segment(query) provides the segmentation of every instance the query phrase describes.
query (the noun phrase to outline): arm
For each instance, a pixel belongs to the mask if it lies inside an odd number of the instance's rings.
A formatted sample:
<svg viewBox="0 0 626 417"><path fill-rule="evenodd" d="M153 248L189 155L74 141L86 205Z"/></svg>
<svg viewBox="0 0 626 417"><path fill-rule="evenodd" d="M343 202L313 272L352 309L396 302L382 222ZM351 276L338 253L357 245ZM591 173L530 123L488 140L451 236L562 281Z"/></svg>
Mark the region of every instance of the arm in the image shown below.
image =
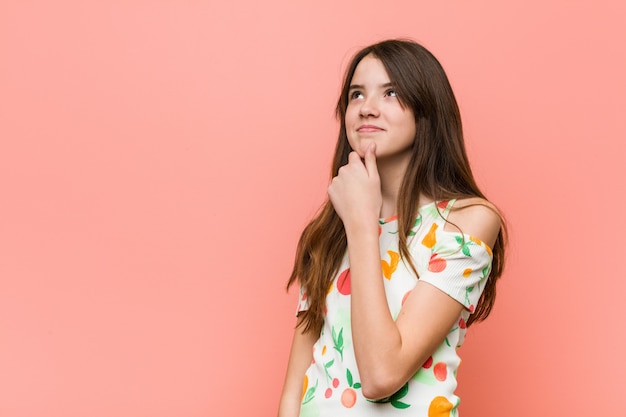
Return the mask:
<svg viewBox="0 0 626 417"><path fill-rule="evenodd" d="M293 337L290 355L284 384L279 405L278 417L297 417L300 413L304 374L311 363L313 359L312 346L318 338L311 333L302 333L302 327L296 327ZM298 315L298 326L302 322L303 315Z"/></svg>
<svg viewBox="0 0 626 417"><path fill-rule="evenodd" d="M353 343L364 395L368 398L377 399L392 395L408 380L443 341L447 333L459 317L463 308L461 304L440 290L425 282L419 282L406 300L395 323L388 308L381 274L377 219L380 199L372 190L379 187L375 159L371 150L365 156L365 169L359 168L357 158L351 158L349 164L356 165L341 172L329 191L333 204L344 222L348 243L348 253L350 257L352 297L351 302ZM499 216L482 206L474 206L456 211L452 220L465 232L482 240L489 245L493 245L499 229Z"/></svg>
<svg viewBox="0 0 626 417"><path fill-rule="evenodd" d="M444 292L428 283L419 281L405 302L395 322L390 314L381 277L378 236L365 229L356 228L347 231L352 281L352 330L355 353L361 378L363 393L366 397L374 399L386 397L397 391L420 367L442 342L461 314L463 306ZM452 220L466 233L476 237L490 245L495 241L499 228L499 217L483 206L473 206L456 211Z"/></svg>

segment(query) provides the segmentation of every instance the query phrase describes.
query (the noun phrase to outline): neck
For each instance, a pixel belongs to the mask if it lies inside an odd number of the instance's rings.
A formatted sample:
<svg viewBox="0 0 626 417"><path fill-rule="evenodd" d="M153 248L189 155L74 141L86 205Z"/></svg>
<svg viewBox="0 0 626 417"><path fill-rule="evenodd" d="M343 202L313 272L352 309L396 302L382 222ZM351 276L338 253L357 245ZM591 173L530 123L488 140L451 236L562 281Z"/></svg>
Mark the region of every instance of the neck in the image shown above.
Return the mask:
<svg viewBox="0 0 626 417"><path fill-rule="evenodd" d="M381 183L382 204L380 216L384 218L397 214L397 200L399 192L409 161L410 155L402 155L397 157L383 158L377 160L377 165Z"/></svg>

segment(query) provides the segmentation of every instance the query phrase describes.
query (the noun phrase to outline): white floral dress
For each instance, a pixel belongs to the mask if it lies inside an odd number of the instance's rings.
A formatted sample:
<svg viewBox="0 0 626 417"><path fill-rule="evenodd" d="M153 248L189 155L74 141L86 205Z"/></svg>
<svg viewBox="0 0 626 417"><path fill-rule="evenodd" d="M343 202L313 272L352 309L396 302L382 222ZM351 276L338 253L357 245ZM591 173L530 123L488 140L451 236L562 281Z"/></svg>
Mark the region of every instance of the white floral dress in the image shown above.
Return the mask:
<svg viewBox="0 0 626 417"><path fill-rule="evenodd" d="M455 350L463 343L467 321L477 303L491 269L492 253L489 247L474 237L444 230L445 220L455 200L451 200L423 205L420 209L409 238L409 246L420 280L430 283L462 304L465 308L443 342L415 375L394 395L381 401L372 402L363 396L352 343L350 319L350 274L348 256L345 255L327 296L325 319L321 333L313 348L313 360L304 377L302 394L301 417L380 416L458 416L459 399L454 393L457 385L456 374L460 359ZM404 300L418 282L410 267L400 260L397 235L398 231L397 218L380 219L380 248L382 276L390 311L394 319L398 316ZM306 290L301 287L298 311L309 309Z"/></svg>

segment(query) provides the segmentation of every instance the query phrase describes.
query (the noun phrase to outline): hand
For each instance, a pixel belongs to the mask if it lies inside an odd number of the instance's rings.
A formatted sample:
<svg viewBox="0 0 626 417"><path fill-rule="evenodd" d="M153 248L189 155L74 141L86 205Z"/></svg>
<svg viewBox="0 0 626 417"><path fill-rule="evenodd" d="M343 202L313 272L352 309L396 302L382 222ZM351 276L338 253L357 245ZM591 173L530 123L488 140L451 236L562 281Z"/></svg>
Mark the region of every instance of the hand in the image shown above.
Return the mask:
<svg viewBox="0 0 626 417"><path fill-rule="evenodd" d="M346 229L355 226L359 227L377 223L380 213L382 202L380 179L377 168L374 142L366 150L363 163L356 152L351 152L348 159L348 163L340 168L338 174L332 181L328 189L328 195L336 211L342 220Z"/></svg>

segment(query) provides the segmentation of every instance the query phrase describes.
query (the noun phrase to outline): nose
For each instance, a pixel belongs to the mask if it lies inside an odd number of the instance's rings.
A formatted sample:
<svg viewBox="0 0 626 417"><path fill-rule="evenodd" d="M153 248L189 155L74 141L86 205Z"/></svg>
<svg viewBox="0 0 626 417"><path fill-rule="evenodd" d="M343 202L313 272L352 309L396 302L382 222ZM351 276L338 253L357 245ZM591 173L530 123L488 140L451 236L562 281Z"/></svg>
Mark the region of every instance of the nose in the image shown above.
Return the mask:
<svg viewBox="0 0 626 417"><path fill-rule="evenodd" d="M378 117L380 113L379 112L379 108L378 103L375 97L369 96L363 101L361 106L359 110L359 115L364 118L369 117Z"/></svg>

